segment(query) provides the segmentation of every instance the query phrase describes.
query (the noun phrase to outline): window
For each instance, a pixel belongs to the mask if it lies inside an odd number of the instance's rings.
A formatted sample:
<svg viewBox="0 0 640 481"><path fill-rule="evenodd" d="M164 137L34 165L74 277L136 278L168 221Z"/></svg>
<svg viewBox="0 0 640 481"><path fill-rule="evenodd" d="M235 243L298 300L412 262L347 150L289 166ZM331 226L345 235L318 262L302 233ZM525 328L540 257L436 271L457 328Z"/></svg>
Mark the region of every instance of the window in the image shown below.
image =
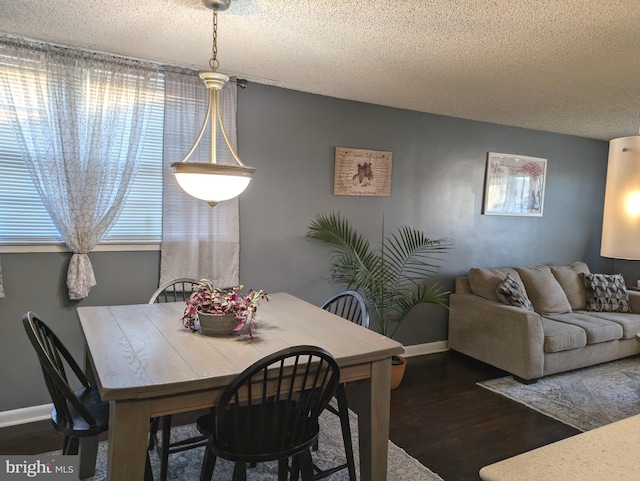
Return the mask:
<svg viewBox="0 0 640 481"><path fill-rule="evenodd" d="M116 243L147 242L160 243L162 231L162 192L164 99L160 97L152 112L147 131L144 136L144 146L139 170L131 187L124 206L118 218L101 243ZM163 90L163 84L158 87Z"/></svg>
<svg viewBox="0 0 640 481"><path fill-rule="evenodd" d="M156 86L158 95L153 106L147 129L141 138L142 156L138 172L131 186L124 206L118 218L100 244L159 243L161 239L162 223L162 170L163 148L164 96L164 84L162 80ZM8 121L0 108L0 244L57 244L63 242L42 202L21 156L19 148Z"/></svg>

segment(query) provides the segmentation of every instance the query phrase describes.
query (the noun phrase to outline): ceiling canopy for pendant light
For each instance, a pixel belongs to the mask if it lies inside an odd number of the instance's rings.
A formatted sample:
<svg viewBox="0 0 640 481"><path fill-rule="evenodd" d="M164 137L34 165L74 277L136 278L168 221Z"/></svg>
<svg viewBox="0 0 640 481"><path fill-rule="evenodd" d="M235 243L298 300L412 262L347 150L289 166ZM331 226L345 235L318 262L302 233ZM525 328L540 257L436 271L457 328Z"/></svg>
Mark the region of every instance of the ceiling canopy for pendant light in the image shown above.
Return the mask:
<svg viewBox="0 0 640 481"><path fill-rule="evenodd" d="M208 90L208 100L207 113L199 133L192 147L182 160L171 164L172 169L178 183L182 189L192 196L206 201L213 207L219 202L233 198L241 194L249 184L255 169L244 164L239 157L232 146L222 121L220 103L222 89L229 79L226 75L217 72L218 65L217 54L217 12L229 8L231 0L203 0L204 5L213 10L213 38L212 57L209 62L211 71L201 72L200 76ZM210 162L187 162L188 158L193 154L207 129L208 124L211 123L210 133L211 137L210 156ZM225 143L237 164L222 164L217 162L216 153L216 148L218 144L216 121L219 125Z"/></svg>

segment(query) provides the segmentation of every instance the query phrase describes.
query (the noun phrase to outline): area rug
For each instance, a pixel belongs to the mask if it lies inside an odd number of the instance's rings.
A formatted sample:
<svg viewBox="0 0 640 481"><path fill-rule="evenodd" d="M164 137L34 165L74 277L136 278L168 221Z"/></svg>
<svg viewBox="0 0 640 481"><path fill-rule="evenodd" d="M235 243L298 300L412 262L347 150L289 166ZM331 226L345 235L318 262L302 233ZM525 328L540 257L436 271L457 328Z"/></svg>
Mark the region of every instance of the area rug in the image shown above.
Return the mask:
<svg viewBox="0 0 640 481"><path fill-rule="evenodd" d="M334 466L344 462L344 451L338 417L326 412L321 416L321 430L318 451L313 453L314 462L321 467ZM389 443L388 470L387 479L395 481L442 481L441 477L431 471L390 441ZM170 455L169 460L168 480L197 481L199 477L204 447ZM277 463L262 463L247 470L248 481L277 481ZM96 473L93 481L102 481L106 479L105 472L106 468L107 442L101 442L99 446ZM217 460L213 480L232 480L233 465L225 460ZM198 434L194 425L172 427L172 441ZM357 416L351 412L351 425L358 480L359 478L359 464L357 426ZM159 475L159 458L153 451L150 457L155 480ZM349 479L345 469L326 479L333 481L345 481Z"/></svg>
<svg viewBox="0 0 640 481"><path fill-rule="evenodd" d="M640 413L640 357L636 356L595 366L549 376L541 379L533 384L526 385L514 380L511 376L481 382L477 384L582 431L587 431Z"/></svg>

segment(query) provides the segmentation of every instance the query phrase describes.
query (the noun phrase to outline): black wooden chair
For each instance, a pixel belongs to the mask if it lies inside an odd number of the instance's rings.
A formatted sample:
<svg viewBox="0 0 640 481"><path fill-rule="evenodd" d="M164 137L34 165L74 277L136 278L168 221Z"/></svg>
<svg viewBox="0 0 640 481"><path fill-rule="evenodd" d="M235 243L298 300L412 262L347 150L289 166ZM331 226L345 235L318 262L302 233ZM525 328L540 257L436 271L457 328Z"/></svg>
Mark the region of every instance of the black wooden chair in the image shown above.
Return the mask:
<svg viewBox="0 0 640 481"><path fill-rule="evenodd" d="M62 455L80 454L79 478L82 479L94 476L99 434L108 430L109 416L109 403L102 400L96 386L91 384L75 360L53 331L34 312L27 312L23 317L23 323L28 337L35 350L42 369L46 385L54 405L51 415L53 428L65 435ZM65 364L69 367L82 386L81 388L74 390L70 387L65 368ZM148 456L145 473L145 481L154 481Z"/></svg>
<svg viewBox="0 0 640 481"><path fill-rule="evenodd" d="M148 450L155 448L160 460L160 481L166 481L167 477L169 455L175 453L206 445L206 438L203 436L196 436L181 440L172 442L170 437L171 431L172 419L172 415L166 415L162 417L162 438L159 442L157 434L160 422L160 418L152 418L151 423ZM173 279L161 285L152 295L148 304L168 302L184 302L188 300L197 281L196 279L186 277Z"/></svg>
<svg viewBox="0 0 640 481"><path fill-rule="evenodd" d="M239 375L222 393L216 407L212 408L210 414L200 417L197 421L198 430L208 438L200 481L211 480L217 456L235 462L233 481L246 481L246 465L278 460L278 481L285 481L291 470L302 475L302 481L314 480L314 470L310 451L319 436L318 418L335 394L340 378L339 367L331 355L324 350L313 346L298 346L279 351L255 363ZM289 458L293 458L291 469L288 463Z"/></svg>
<svg viewBox="0 0 640 481"><path fill-rule="evenodd" d="M347 469L350 481L356 481L355 464L349 419L349 412L347 403L346 386L344 383L340 383L336 394L337 408L332 405L327 406L327 410L339 417L345 450L345 463L329 468L321 469L316 465L314 465L316 480L325 478L343 469ZM348 290L339 293L333 296L324 303L321 308L362 326L368 329L369 323L369 317L367 308L364 299L355 291Z"/></svg>
<svg viewBox="0 0 640 481"><path fill-rule="evenodd" d="M198 281L195 279L186 277L173 279L161 285L152 295L149 301L149 304L165 302L179 302L188 300L192 292L194 286Z"/></svg>
<svg viewBox="0 0 640 481"><path fill-rule="evenodd" d="M359 293L351 290L347 290L339 293L333 296L322 305L321 308L337 315L366 328L369 328L369 316L365 301Z"/></svg>

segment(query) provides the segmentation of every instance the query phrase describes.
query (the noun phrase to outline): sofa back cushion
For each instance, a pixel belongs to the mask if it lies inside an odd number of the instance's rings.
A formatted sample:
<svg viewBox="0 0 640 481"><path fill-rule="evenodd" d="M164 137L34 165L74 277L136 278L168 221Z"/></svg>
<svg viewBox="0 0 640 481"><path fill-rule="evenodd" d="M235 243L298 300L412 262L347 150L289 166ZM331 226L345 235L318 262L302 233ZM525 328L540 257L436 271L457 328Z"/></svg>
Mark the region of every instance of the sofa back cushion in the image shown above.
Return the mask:
<svg viewBox="0 0 640 481"><path fill-rule="evenodd" d="M527 294L537 313L542 314L558 314L571 312L571 306L564 291L552 273L550 267L542 265L525 268L516 268L525 287Z"/></svg>
<svg viewBox="0 0 640 481"><path fill-rule="evenodd" d="M552 273L562 288L571 306L572 310L586 310L586 289L581 274L590 274L587 264L583 262L575 262L568 266L554 266L550 267Z"/></svg>
<svg viewBox="0 0 640 481"><path fill-rule="evenodd" d="M517 271L511 268L497 269L491 269L471 268L469 271L469 283L472 293L476 295L496 302L500 302L497 295L496 290L499 284L503 282L509 274L512 279L520 285L526 295L526 289Z"/></svg>

